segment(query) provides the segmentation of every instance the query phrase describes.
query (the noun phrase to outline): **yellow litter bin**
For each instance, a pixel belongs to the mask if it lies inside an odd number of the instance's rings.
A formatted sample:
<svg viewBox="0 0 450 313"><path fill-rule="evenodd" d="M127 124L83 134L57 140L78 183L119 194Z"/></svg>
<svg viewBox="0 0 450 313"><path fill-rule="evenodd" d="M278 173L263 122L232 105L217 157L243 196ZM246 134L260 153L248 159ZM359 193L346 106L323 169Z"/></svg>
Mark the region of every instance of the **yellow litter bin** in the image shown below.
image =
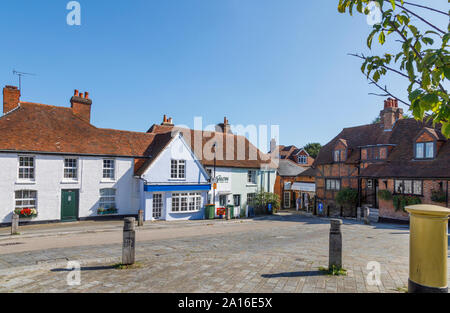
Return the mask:
<svg viewBox="0 0 450 313"><path fill-rule="evenodd" d="M448 208L432 205L412 205L405 208L410 214L410 246L408 291L411 293L421 293L425 292L444 293L448 293L447 268L448 246L448 222L450 211Z"/></svg>

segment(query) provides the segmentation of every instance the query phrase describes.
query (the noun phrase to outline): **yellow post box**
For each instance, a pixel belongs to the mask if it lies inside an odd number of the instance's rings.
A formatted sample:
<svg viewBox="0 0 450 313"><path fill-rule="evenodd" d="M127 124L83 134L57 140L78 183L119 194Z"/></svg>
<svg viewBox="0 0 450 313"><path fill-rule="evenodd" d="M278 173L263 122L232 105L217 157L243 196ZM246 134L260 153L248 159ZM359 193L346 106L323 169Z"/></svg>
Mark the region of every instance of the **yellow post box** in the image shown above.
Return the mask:
<svg viewBox="0 0 450 313"><path fill-rule="evenodd" d="M443 293L448 293L447 269L448 247L448 222L450 211L448 208L432 205L412 205L405 208L410 215L410 243L408 291L411 293L434 292Z"/></svg>

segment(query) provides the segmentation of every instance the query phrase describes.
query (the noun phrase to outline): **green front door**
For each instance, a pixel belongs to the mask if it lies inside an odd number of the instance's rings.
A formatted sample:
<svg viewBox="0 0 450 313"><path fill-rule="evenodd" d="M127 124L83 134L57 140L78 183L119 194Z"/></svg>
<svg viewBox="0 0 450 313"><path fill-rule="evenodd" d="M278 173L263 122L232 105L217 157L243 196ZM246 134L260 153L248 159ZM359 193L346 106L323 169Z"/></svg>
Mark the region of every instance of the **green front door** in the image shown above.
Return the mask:
<svg viewBox="0 0 450 313"><path fill-rule="evenodd" d="M62 190L61 203L61 220L64 221L74 221L78 219L78 215L79 191L77 190Z"/></svg>

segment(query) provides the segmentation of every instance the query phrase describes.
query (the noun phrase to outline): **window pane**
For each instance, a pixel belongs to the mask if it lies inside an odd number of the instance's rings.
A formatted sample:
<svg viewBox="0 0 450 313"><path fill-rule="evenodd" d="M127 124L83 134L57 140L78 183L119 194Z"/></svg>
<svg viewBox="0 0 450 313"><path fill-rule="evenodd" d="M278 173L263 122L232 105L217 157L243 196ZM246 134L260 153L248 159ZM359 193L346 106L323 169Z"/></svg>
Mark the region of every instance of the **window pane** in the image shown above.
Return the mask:
<svg viewBox="0 0 450 313"><path fill-rule="evenodd" d="M395 183L395 193L403 193L403 184L401 180L396 180Z"/></svg>
<svg viewBox="0 0 450 313"><path fill-rule="evenodd" d="M416 158L424 158L424 144L422 143L417 143L416 146Z"/></svg>
<svg viewBox="0 0 450 313"><path fill-rule="evenodd" d="M407 194L412 194L412 181L410 180L405 180L404 183L404 193Z"/></svg>
<svg viewBox="0 0 450 313"><path fill-rule="evenodd" d="M422 181L414 181L414 194L418 195L422 195Z"/></svg>
<svg viewBox="0 0 450 313"><path fill-rule="evenodd" d="M426 158L434 158L434 143L432 142L428 142L430 143L426 143Z"/></svg>
<svg viewBox="0 0 450 313"><path fill-rule="evenodd" d="M335 188L336 190L340 190L340 181L338 180L336 180L335 184L336 184Z"/></svg>

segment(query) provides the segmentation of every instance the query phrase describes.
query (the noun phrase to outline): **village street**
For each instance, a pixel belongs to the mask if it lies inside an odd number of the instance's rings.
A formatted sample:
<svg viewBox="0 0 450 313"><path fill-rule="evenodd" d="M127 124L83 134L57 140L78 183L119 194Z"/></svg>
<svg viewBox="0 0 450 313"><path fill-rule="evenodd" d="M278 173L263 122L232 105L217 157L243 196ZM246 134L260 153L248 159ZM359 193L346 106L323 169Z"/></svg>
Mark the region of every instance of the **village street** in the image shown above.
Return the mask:
<svg viewBox="0 0 450 313"><path fill-rule="evenodd" d="M89 230L89 222L82 231L77 224L65 227L66 232L51 230L62 226L50 225L49 236L34 229L13 238L5 235L5 229L0 229L0 292L405 292L408 276L408 251L409 231L406 225L380 224L367 226L355 221L345 220L342 227L344 252L343 256L344 268L348 270L348 275L339 277L323 275L318 269L328 265L328 250L329 220L282 212L279 216L260 217L252 220L183 222L175 223L150 223L137 230L137 267L132 269L117 269L111 266L120 262L122 233L120 222L113 222L97 231ZM71 273L66 269L67 261L79 261L81 265L81 283L77 286L68 286L66 277ZM366 279L370 271L366 265L372 261L379 262L381 271L381 285L369 285Z"/></svg>

